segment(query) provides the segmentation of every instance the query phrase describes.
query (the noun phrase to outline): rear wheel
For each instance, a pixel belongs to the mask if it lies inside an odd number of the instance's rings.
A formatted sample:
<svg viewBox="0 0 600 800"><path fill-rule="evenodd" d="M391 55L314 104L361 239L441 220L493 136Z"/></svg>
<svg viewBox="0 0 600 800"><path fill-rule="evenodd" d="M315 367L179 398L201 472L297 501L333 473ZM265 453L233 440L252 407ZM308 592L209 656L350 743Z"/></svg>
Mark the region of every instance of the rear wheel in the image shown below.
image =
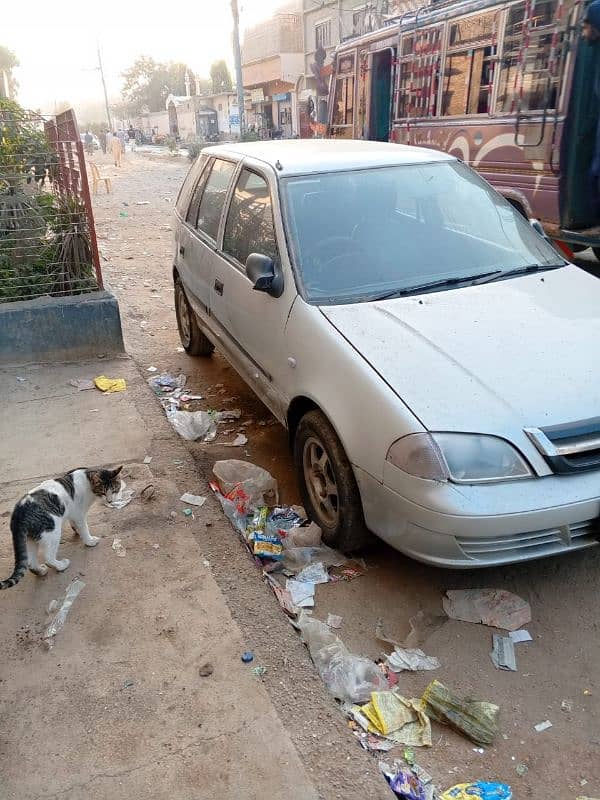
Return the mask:
<svg viewBox="0 0 600 800"><path fill-rule="evenodd" d="M346 552L354 552L367 544L371 536L365 524L359 491L352 468L336 433L322 412L314 410L308 413L300 420L294 437L294 459L303 502L309 517L320 526L323 532L323 539L326 544Z"/></svg>
<svg viewBox="0 0 600 800"><path fill-rule="evenodd" d="M176 278L174 287L175 299L175 307L178 329L182 345L188 354L196 356L211 356L214 350L214 346L212 343L199 328L196 316L189 304L180 280Z"/></svg>

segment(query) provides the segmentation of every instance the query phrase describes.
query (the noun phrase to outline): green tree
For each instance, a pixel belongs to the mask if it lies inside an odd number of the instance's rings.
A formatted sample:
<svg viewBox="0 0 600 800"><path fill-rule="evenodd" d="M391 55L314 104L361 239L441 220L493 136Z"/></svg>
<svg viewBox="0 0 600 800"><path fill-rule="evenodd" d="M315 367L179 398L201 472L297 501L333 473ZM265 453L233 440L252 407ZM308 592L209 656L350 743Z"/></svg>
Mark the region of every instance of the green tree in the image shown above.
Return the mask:
<svg viewBox="0 0 600 800"><path fill-rule="evenodd" d="M132 113L143 111L157 111L165 109L165 101L169 94L184 95L186 90L185 83L186 70L190 77L190 92L195 93L193 73L186 64L170 62L166 63L157 62L150 56L140 56L129 69L122 74L124 81L122 92L122 97L130 106Z"/></svg>
<svg viewBox="0 0 600 800"><path fill-rule="evenodd" d="M218 93L216 92L230 91L232 88L232 81L230 73L226 63L224 60L218 60L213 63L210 69L210 74L213 92Z"/></svg>
<svg viewBox="0 0 600 800"><path fill-rule="evenodd" d="M9 97L15 97L18 87L18 83L12 72L15 67L19 66L19 62L15 54L10 50L0 44L0 98L4 90L3 79L1 73L5 72L7 76L8 82Z"/></svg>

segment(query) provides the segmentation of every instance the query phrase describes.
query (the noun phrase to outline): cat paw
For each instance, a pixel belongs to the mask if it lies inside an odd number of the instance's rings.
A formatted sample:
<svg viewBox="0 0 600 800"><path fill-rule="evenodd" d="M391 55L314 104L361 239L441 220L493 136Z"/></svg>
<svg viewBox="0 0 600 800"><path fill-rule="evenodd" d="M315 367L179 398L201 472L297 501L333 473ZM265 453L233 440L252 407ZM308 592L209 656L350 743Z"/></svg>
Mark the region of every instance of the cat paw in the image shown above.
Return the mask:
<svg viewBox="0 0 600 800"><path fill-rule="evenodd" d="M62 559L64 560L59 560L55 562L54 567L56 571L61 572L66 570L70 564L70 560L68 559Z"/></svg>
<svg viewBox="0 0 600 800"><path fill-rule="evenodd" d="M36 568L30 568L30 571L40 577L43 577L47 575L48 571L48 566L45 564L41 565L40 565Z"/></svg>
<svg viewBox="0 0 600 800"><path fill-rule="evenodd" d="M98 543L100 541L100 537L92 536L90 536L89 539L84 542L85 545L89 547L95 547Z"/></svg>

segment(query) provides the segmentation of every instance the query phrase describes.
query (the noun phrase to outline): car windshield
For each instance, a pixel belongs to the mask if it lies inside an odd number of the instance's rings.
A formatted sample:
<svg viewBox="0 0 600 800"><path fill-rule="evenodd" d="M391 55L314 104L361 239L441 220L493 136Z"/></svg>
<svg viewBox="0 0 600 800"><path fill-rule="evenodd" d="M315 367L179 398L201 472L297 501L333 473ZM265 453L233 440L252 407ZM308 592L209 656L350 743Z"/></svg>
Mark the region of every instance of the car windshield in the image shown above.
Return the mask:
<svg viewBox="0 0 600 800"><path fill-rule="evenodd" d="M412 287L423 292L426 285L435 282L437 292L458 285L463 281L522 269L547 268L565 263L556 252L513 207L472 170L458 161L400 166L282 178L283 206L294 265L308 301L318 304L362 302L409 292Z"/></svg>

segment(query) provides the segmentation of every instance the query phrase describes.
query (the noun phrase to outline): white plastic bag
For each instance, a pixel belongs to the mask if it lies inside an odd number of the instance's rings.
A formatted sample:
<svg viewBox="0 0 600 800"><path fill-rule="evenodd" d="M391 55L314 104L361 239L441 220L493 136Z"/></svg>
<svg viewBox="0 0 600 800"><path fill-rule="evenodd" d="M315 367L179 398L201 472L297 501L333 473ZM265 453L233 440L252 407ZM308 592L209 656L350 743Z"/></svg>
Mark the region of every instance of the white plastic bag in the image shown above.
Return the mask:
<svg viewBox="0 0 600 800"><path fill-rule="evenodd" d="M350 653L342 642L327 625L301 612L297 622L303 641L307 646L318 673L332 695L343 702L367 702L371 696L371 692L388 690L389 686L385 676L373 661Z"/></svg>
<svg viewBox="0 0 600 800"><path fill-rule="evenodd" d="M270 500L276 503L278 499L278 483L268 471L249 462L233 459L229 459L215 462L213 471L223 495L228 495L235 487L240 487L249 498L252 505L268 505Z"/></svg>
<svg viewBox="0 0 600 800"><path fill-rule="evenodd" d="M207 412L203 411L190 412L172 409L167 412L167 417L177 433L185 439L191 441L201 439L205 442L209 442L214 440L217 434L217 427L215 421Z"/></svg>
<svg viewBox="0 0 600 800"><path fill-rule="evenodd" d="M282 563L283 569L295 574L312 564L321 562L326 569L333 566L340 566L346 562L347 558L342 554L335 550L324 545L317 547L289 547L284 549Z"/></svg>

